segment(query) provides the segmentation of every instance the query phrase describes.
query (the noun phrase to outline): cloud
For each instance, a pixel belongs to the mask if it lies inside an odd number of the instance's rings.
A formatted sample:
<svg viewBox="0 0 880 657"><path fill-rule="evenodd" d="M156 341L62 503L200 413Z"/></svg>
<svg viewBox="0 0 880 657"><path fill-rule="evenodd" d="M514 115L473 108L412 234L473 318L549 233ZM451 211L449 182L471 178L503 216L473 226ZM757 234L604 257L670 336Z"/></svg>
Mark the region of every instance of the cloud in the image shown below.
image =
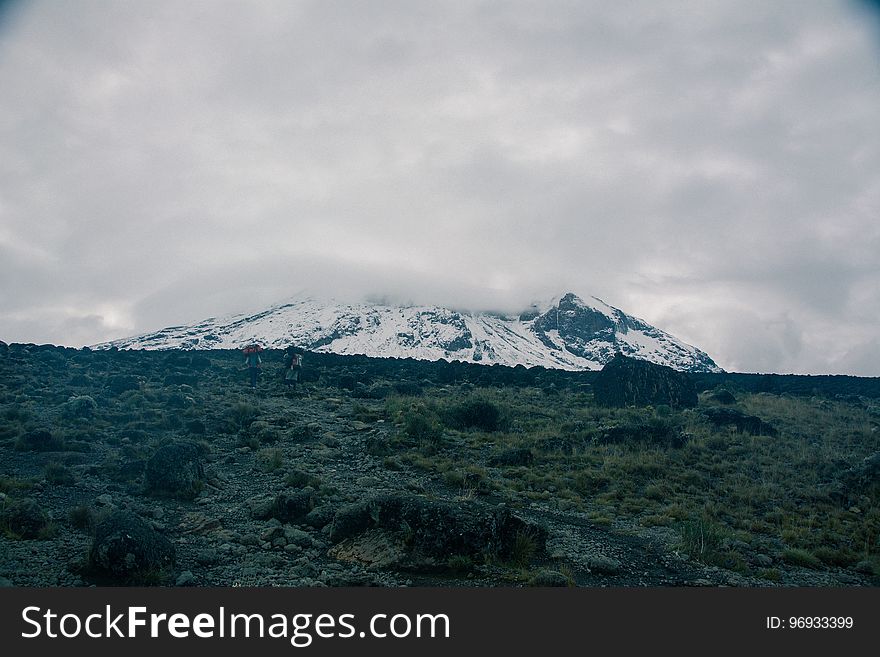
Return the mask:
<svg viewBox="0 0 880 657"><path fill-rule="evenodd" d="M375 294L460 306L514 307L568 289L600 297L701 346L726 367L764 371L866 371L853 354L865 353L880 312L880 299L870 291L880 272L880 126L879 30L854 3L708 2L688 12L655 3L479 2L431 3L265 2L251 3L15 3L0 19L0 262L3 339L89 342L271 303L304 288L339 296Z"/></svg>

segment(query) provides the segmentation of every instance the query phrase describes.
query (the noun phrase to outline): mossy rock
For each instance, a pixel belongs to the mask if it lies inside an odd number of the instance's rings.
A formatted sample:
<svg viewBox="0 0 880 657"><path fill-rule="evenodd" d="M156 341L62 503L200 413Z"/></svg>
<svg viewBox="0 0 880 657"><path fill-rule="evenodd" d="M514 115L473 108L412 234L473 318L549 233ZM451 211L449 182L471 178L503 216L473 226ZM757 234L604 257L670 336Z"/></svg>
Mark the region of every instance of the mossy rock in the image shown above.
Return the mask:
<svg viewBox="0 0 880 657"><path fill-rule="evenodd" d="M64 447L64 441L54 435L47 429L40 428L26 432L18 438L15 444L16 449L22 451L61 451Z"/></svg>
<svg viewBox="0 0 880 657"><path fill-rule="evenodd" d="M140 517L130 511L115 511L96 526L94 539L89 554L89 566L94 573L107 576L122 584L134 584L153 583L173 567L175 559L175 548L169 540L150 526Z"/></svg>
<svg viewBox="0 0 880 657"><path fill-rule="evenodd" d="M697 406L698 400L696 389L688 376L669 367L631 358L619 354L606 364L597 376L593 385L595 399L600 405L614 407L659 405L664 404L674 409Z"/></svg>
<svg viewBox="0 0 880 657"><path fill-rule="evenodd" d="M536 556L544 551L547 537L546 529L526 522L514 516L506 509L491 509L475 504L453 504L412 495L381 495L343 508L335 515L330 534L331 541L335 543L375 530L398 535L411 559L415 561L431 560L444 565L449 556L455 554L481 559L487 556L507 560L517 549L517 545L526 534L534 544Z"/></svg>
<svg viewBox="0 0 880 657"><path fill-rule="evenodd" d="M703 415L716 427L734 426L739 433L748 433L754 435L776 436L779 433L775 427L756 416L750 415L733 408L707 408L702 411Z"/></svg>

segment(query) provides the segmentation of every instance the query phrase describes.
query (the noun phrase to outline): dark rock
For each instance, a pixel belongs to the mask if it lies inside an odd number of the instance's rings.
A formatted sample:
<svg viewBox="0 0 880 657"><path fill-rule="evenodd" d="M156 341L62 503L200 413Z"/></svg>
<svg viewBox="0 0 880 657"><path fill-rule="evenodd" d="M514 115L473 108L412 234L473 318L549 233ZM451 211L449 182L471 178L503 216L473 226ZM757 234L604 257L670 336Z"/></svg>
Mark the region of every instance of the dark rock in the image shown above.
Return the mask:
<svg viewBox="0 0 880 657"><path fill-rule="evenodd" d="M685 445L689 437L674 425L658 418L654 418L646 422L642 422L605 427L600 427L594 440L601 444L621 444L644 443L661 447L681 448Z"/></svg>
<svg viewBox="0 0 880 657"><path fill-rule="evenodd" d="M386 456L391 453L391 450L387 440L383 437L378 435L372 435L365 438L365 450L367 454L378 457Z"/></svg>
<svg viewBox="0 0 880 657"><path fill-rule="evenodd" d="M758 417L746 414L736 409L728 408L706 408L701 412L715 427L734 426L738 432L756 435L777 436L778 432L773 426L765 422Z"/></svg>
<svg viewBox="0 0 880 657"><path fill-rule="evenodd" d="M570 585L569 578L560 572L546 569L541 569L533 576L529 582L530 586L541 587L566 587Z"/></svg>
<svg viewBox="0 0 880 657"><path fill-rule="evenodd" d="M150 493L192 500L202 489L205 476L202 460L201 448L194 443L184 441L165 445L159 448L147 462L145 470L145 489Z"/></svg>
<svg viewBox="0 0 880 657"><path fill-rule="evenodd" d="M549 331L557 331L559 336L564 339L567 347L576 346L597 339L613 340L617 324L606 315L592 308L585 306L581 300L574 294L568 293L561 298L557 306L534 320L533 329L537 331L540 338ZM552 348L557 348L551 341L548 345Z"/></svg>
<svg viewBox="0 0 880 657"><path fill-rule="evenodd" d="M405 553L409 563L433 562L444 567L451 555L479 558L488 555L504 559L512 558L525 536L532 542L536 554L544 552L547 534L544 528L529 524L514 516L506 509L489 509L475 504L465 505L448 503L411 495L384 495L342 508L335 516L330 534L331 541L335 543L375 530L397 537L397 549Z"/></svg>
<svg viewBox="0 0 880 657"><path fill-rule="evenodd" d="M35 500L28 498L17 500L7 500L0 511L0 526L15 536L25 539L36 539L49 525L49 516L39 505Z"/></svg>
<svg viewBox="0 0 880 657"><path fill-rule="evenodd" d="M532 464L534 460L534 456L531 450L527 448L510 448L502 451L489 459L489 465L496 466L527 466Z"/></svg>
<svg viewBox="0 0 880 657"><path fill-rule="evenodd" d="M118 395L127 391L140 389L140 381L136 376L128 375L115 375L108 378L107 382L105 387L113 394Z"/></svg>
<svg viewBox="0 0 880 657"><path fill-rule="evenodd" d="M698 401L696 389L687 374L675 370L669 367L631 358L619 354L606 364L597 376L593 385L595 400L601 405L615 407L656 405L665 404L673 408L695 407Z"/></svg>
<svg viewBox="0 0 880 657"><path fill-rule="evenodd" d="M591 573L605 575L612 575L617 574L620 570L621 565L619 561L615 559L601 555L591 555L587 560L587 564Z"/></svg>
<svg viewBox="0 0 880 657"><path fill-rule="evenodd" d="M314 490L307 488L303 490L284 492L278 495L273 503L269 512L270 516L282 522L289 523L297 523L305 520L309 514L315 507Z"/></svg>
<svg viewBox="0 0 880 657"><path fill-rule="evenodd" d="M177 578L174 584L179 587L193 586L197 584L197 579L191 571L188 570L181 573Z"/></svg>
<svg viewBox="0 0 880 657"><path fill-rule="evenodd" d="M8 354L9 349L8 344L2 341L0 341L0 355L4 355Z"/></svg>
<svg viewBox="0 0 880 657"><path fill-rule="evenodd" d="M63 441L55 437L48 429L34 429L23 434L16 442L16 448L20 450L41 451L57 451L63 449Z"/></svg>
<svg viewBox="0 0 880 657"><path fill-rule="evenodd" d="M97 573L109 576L121 583L140 583L156 577L173 566L175 558L175 549L171 542L135 514L128 511L115 511L96 526L94 539L89 555L90 568Z"/></svg>
<svg viewBox="0 0 880 657"><path fill-rule="evenodd" d="M310 511L303 520L303 523L317 529L322 529L332 522L336 514L337 509L329 505L325 505L314 508Z"/></svg>
<svg viewBox="0 0 880 657"><path fill-rule="evenodd" d="M735 396L728 390L724 389L720 389L713 392L710 396L711 400L717 403L725 405L735 404L737 400Z"/></svg>

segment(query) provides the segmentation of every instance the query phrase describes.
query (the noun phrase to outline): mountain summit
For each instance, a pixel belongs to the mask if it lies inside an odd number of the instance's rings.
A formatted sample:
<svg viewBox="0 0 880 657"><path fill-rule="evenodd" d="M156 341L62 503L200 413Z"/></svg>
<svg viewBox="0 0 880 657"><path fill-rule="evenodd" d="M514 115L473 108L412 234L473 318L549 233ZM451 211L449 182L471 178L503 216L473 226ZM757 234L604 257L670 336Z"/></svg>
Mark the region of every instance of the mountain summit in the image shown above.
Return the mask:
<svg viewBox="0 0 880 657"><path fill-rule="evenodd" d="M518 315L483 312L464 312L442 307L380 303L343 304L308 297L280 304L261 312L208 319L192 325L166 328L157 332L96 345L95 348L148 349L213 349L239 348L256 340L268 348L283 348L294 344L311 351L431 360L447 359L487 364L537 366L570 370L598 370L617 353L687 371L704 372L721 371L706 353L592 296L588 302L569 292L545 304L537 304Z"/></svg>

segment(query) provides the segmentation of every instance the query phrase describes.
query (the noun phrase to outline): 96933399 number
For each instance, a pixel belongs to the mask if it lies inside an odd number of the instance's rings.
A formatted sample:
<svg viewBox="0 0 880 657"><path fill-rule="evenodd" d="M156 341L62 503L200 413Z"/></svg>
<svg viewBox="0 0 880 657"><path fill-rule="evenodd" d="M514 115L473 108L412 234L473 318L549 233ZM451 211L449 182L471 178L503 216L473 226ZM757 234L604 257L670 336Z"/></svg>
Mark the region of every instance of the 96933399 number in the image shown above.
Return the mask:
<svg viewBox="0 0 880 657"><path fill-rule="evenodd" d="M854 618L847 616L795 616L784 618L769 615L766 619L766 629L852 629L854 625Z"/></svg>

